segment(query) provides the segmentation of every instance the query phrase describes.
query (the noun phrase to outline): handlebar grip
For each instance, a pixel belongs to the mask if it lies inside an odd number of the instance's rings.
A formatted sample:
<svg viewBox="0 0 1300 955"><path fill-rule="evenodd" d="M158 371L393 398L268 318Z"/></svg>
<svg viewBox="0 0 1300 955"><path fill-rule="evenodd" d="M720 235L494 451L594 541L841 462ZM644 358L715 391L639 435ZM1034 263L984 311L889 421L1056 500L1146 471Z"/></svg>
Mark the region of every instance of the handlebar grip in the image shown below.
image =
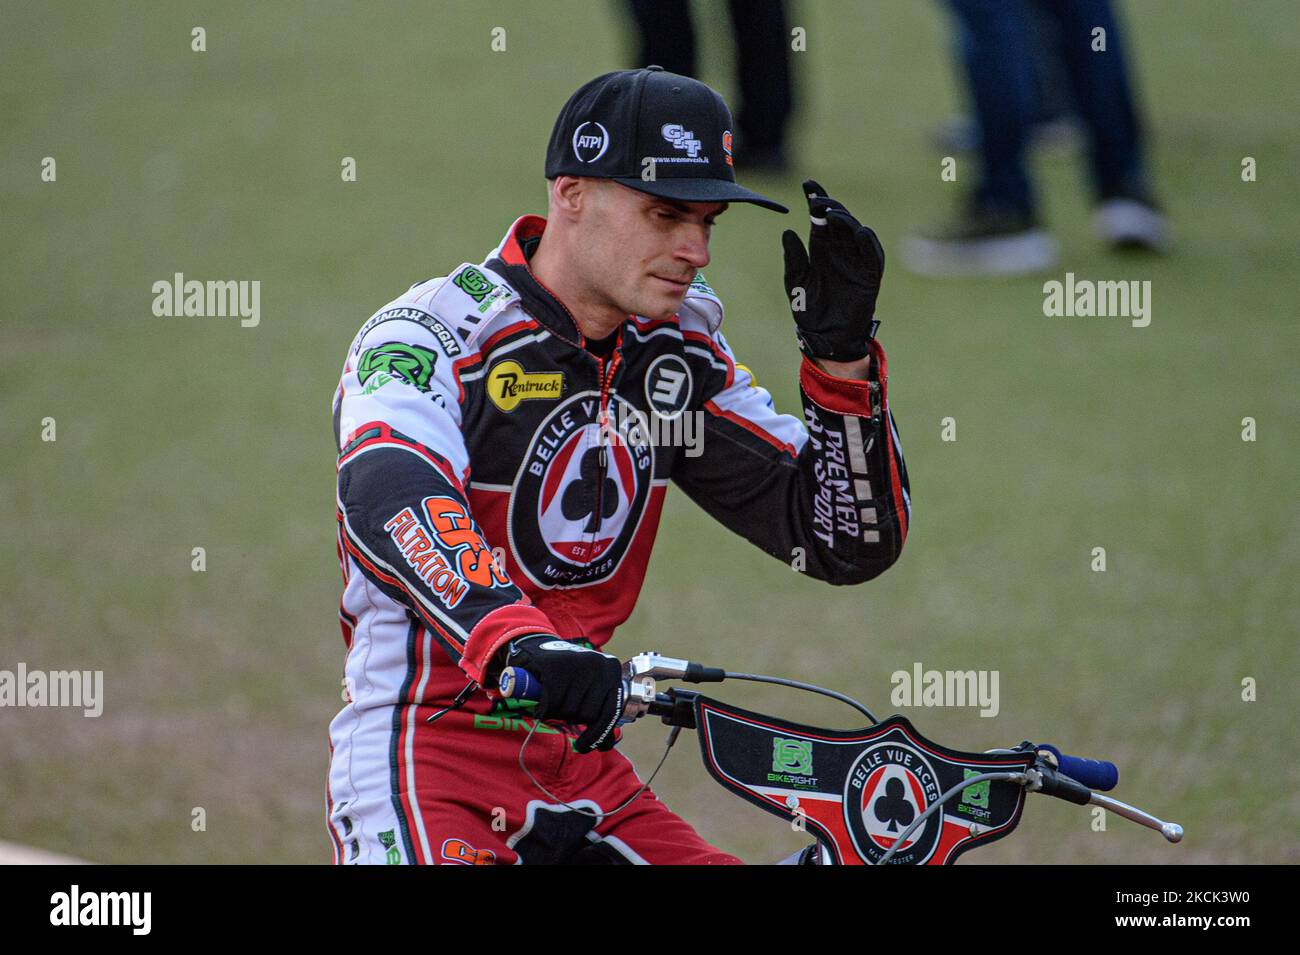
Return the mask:
<svg viewBox="0 0 1300 955"><path fill-rule="evenodd" d="M503 697L511 699L537 701L541 698L541 685L535 676L525 669L521 667L510 666L503 669L500 675L498 688Z"/></svg>
<svg viewBox="0 0 1300 955"><path fill-rule="evenodd" d="M1058 748L1049 744L1041 744L1036 748L1050 751L1057 759L1060 773L1094 790L1105 791L1113 789L1118 784L1119 772L1115 764L1108 761L1090 759L1062 754Z"/></svg>
<svg viewBox="0 0 1300 955"><path fill-rule="evenodd" d="M519 700L540 701L542 690L541 684L537 677L523 667L504 667L500 675L498 688L504 698ZM628 715L632 704L630 683L626 678L622 681L625 706L616 724L622 726L638 717L635 715Z"/></svg>

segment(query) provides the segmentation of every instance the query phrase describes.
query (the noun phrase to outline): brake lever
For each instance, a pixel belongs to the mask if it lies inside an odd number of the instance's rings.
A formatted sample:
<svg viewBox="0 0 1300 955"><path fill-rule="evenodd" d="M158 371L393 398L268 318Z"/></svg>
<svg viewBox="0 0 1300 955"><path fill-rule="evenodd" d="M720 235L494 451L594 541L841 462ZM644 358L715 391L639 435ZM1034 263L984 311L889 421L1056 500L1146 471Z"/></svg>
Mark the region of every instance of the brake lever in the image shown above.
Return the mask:
<svg viewBox="0 0 1300 955"><path fill-rule="evenodd" d="M1185 832L1179 824L1162 820L1144 811L1106 795L1094 791L1059 771L1054 764L1054 760L1039 755L1034 766L1025 772L1029 779L1026 790L1030 792L1041 792L1081 805L1098 805L1110 812L1158 832L1170 843L1179 843Z"/></svg>
<svg viewBox="0 0 1300 955"><path fill-rule="evenodd" d="M651 704L655 702L657 695L656 680L651 676L641 676L630 678L625 676L624 683L626 698L617 725L623 725L635 721L648 713Z"/></svg>
<svg viewBox="0 0 1300 955"><path fill-rule="evenodd" d="M625 661L623 668L626 698L618 725L630 723L646 715L657 696L657 679L685 679L692 664L686 660L664 656L654 651L639 653Z"/></svg>

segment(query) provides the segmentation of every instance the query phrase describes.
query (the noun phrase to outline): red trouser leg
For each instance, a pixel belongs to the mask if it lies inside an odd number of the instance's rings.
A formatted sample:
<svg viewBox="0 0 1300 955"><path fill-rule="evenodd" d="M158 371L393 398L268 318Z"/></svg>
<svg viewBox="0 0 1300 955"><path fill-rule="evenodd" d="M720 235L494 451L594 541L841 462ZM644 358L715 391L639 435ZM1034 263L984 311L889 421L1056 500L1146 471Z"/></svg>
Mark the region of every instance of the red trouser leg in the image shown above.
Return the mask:
<svg viewBox="0 0 1300 955"><path fill-rule="evenodd" d="M648 788L622 811L607 816L597 824L593 834L632 863L656 865L740 865L743 861L709 844L684 820L673 812ZM612 813L644 785L632 765L616 748L607 752L567 753L563 785L565 791L581 792L598 803L604 813Z"/></svg>
<svg viewBox="0 0 1300 955"><path fill-rule="evenodd" d="M608 816L642 785L629 761L618 752L573 753L571 736L542 723L529 741L524 755L529 771L554 797L540 791L519 767L519 749L535 720L526 717L451 712L432 724L424 724L425 708L421 707L411 747L398 746L399 804L414 861L436 864L537 864L573 862L574 853L600 845L600 858L648 864L740 864L740 859L717 850L647 790L622 812Z"/></svg>

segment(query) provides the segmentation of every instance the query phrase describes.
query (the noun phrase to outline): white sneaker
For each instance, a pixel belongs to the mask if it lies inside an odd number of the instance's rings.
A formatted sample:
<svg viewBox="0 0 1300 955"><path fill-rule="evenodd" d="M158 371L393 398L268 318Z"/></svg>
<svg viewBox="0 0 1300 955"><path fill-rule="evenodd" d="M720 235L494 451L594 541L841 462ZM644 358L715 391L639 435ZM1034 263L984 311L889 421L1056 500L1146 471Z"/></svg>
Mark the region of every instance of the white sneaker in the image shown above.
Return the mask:
<svg viewBox="0 0 1300 955"><path fill-rule="evenodd" d="M1044 229L1032 228L1020 232L965 238L938 238L914 236L905 239L901 249L904 265L916 274L927 276L969 276L973 275L1016 276L1044 272L1054 267L1059 256L1056 241Z"/></svg>
<svg viewBox="0 0 1300 955"><path fill-rule="evenodd" d="M1032 213L1005 211L974 204L965 209L950 223L929 233L906 238L901 249L904 264L909 270L925 276L963 276L976 275L1017 276L1050 270L1057 262L1057 247L1053 237L1040 227Z"/></svg>
<svg viewBox="0 0 1300 955"><path fill-rule="evenodd" d="M1139 200L1128 198L1112 198L1101 202L1095 210L1093 223L1094 229L1100 238L1113 248L1122 249L1145 249L1160 252L1168 251L1169 243L1168 230L1165 218L1154 206Z"/></svg>

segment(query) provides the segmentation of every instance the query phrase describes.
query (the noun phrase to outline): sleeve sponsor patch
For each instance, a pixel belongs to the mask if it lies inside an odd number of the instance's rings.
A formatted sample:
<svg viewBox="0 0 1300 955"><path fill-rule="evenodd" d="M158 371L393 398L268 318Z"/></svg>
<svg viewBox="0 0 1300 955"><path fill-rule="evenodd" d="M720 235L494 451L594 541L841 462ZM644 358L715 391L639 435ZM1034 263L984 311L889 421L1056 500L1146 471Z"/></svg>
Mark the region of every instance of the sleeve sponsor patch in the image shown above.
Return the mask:
<svg viewBox="0 0 1300 955"><path fill-rule="evenodd" d="M426 393L431 390L430 385L437 359L437 352L419 345L396 342L391 342L366 350L362 355L356 371L362 386L374 375L380 372L407 383Z"/></svg>
<svg viewBox="0 0 1300 955"><path fill-rule="evenodd" d="M475 311L481 315L485 314L500 300L507 300L515 294L507 285L492 282L480 268L474 266L466 265L453 275L452 283L476 303Z"/></svg>
<svg viewBox="0 0 1300 955"><path fill-rule="evenodd" d="M453 498L433 496L421 501L419 516L410 506L389 518L384 527L408 565L449 609L453 609L461 602L470 586L501 588L512 586L475 527L465 506Z"/></svg>
<svg viewBox="0 0 1300 955"><path fill-rule="evenodd" d="M358 353L361 343L371 330L384 322L401 320L415 323L425 328L435 337L445 353L450 357L456 357L461 354L461 347L451 332L443 322L423 310L407 306L389 308L374 316L366 322L358 334L353 351Z"/></svg>

